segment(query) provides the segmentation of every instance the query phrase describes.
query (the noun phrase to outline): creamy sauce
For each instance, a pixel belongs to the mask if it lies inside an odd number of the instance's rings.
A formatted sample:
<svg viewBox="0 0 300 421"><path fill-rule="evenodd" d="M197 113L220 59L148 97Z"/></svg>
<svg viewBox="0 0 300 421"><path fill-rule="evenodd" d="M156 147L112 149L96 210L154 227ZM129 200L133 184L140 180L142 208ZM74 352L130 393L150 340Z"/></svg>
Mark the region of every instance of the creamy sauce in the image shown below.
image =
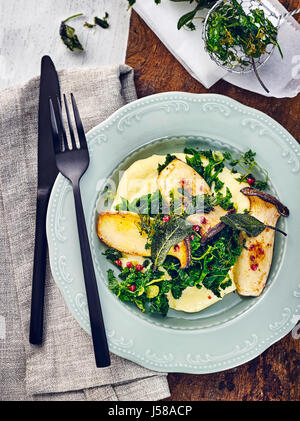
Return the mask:
<svg viewBox="0 0 300 421"><path fill-rule="evenodd" d="M226 193L226 187L228 187L232 195L232 201L236 209L237 213L242 213L246 210L250 210L250 203L248 197L239 191L244 187L249 187L248 183L243 182L241 183L236 180L240 175L239 173L233 174L231 172L228 168L224 167L223 171L217 176L224 184L223 188L220 191L225 197ZM214 189L211 190L214 191Z"/></svg>
<svg viewBox="0 0 300 421"><path fill-rule="evenodd" d="M124 173L120 181L112 207L113 211L116 205L120 203L122 197L130 202L146 194L153 193L158 190L157 182L158 174L157 170L158 164L164 164L166 155L153 155L150 157L134 162ZM201 290L196 287L188 287L183 291L182 295L179 299L175 299L169 291L168 297L170 308L177 310L188 312L198 312L222 299L227 294L236 289L232 275L232 269L229 273L233 284L221 292L222 298L215 296L212 291L202 286ZM249 210L250 206L249 199L240 192L241 189L249 184L241 183L236 180L241 174L232 174L230 170L225 167L218 177L225 184L220 193L226 195L226 187L228 187L232 195L232 201L237 211L241 213L245 210ZM141 263L146 259L140 256L127 256L122 259L122 266L126 265L127 260L143 264ZM175 156L186 163L185 154L181 153L174 153ZM207 159L203 157L203 166L208 163ZM212 192L214 190L212 185Z"/></svg>
<svg viewBox="0 0 300 421"><path fill-rule="evenodd" d="M157 181L158 174L157 169L159 164L164 164L166 156L164 155L153 155L148 158L136 161L125 171L120 181L117 191L115 199L112 205L112 209L121 202L121 196L130 202L137 198L150 193L153 193L158 190ZM185 154L181 153L174 154L177 158L185 161Z"/></svg>

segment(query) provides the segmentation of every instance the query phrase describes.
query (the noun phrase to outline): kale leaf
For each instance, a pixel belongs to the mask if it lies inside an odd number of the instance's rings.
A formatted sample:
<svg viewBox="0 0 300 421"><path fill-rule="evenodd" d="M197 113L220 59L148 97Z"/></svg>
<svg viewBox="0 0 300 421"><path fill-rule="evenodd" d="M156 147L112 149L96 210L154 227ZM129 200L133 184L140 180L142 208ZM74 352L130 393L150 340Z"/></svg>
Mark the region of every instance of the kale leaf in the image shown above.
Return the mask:
<svg viewBox="0 0 300 421"><path fill-rule="evenodd" d="M192 196L188 202L185 207L185 215L190 215L196 213L208 213L212 211L214 207L219 206L226 210L232 209L234 206L233 202L231 201L232 195L229 189L226 186L226 194L224 197L221 192L214 193L210 195L206 194L194 196Z"/></svg>
<svg viewBox="0 0 300 421"><path fill-rule="evenodd" d="M110 261L114 264L116 263L114 262L122 257L122 253L120 251L113 249L115 248L108 247L102 254Z"/></svg>
<svg viewBox="0 0 300 421"><path fill-rule="evenodd" d="M214 182L214 189L217 193L225 184L219 180L218 175L222 171L224 167L224 163L225 159L222 154L217 154L210 150L197 150L190 148L185 148L184 152L189 155L193 155L190 157L186 155L186 160L187 164L191 166L199 175L203 177L209 186L211 187ZM208 160L208 164L204 166L202 158L204 157Z"/></svg>
<svg viewBox="0 0 300 421"><path fill-rule="evenodd" d="M158 164L158 173L159 175L161 171L171 162L175 159L176 159L176 156L169 154L167 154L164 164Z"/></svg>
<svg viewBox="0 0 300 421"><path fill-rule="evenodd" d="M152 267L142 272L135 269L126 267L123 270L119 276L120 282L116 277L110 268L107 273L109 289L123 302L129 302L134 304L143 312L147 311L159 314L164 316L167 314L169 307L168 300L166 294L170 288L170 280L166 278L166 274L161 271L154 271Z"/></svg>
<svg viewBox="0 0 300 421"><path fill-rule="evenodd" d="M173 257L168 256L163 266L172 278L171 285L171 291L174 297L178 299L181 295L183 290L187 287L195 286L199 288L204 286L211 291L219 298L221 295L221 291L231 284L231 280L227 277L230 269L234 264L241 253L242 247L238 239L238 233L227 227L216 237L214 242L208 245L201 246L199 237L195 236L191 241L192 259L192 265L188 268L183 270L179 268L179 264Z"/></svg>
<svg viewBox="0 0 300 421"><path fill-rule="evenodd" d="M121 203L115 206L115 210L120 211L129 211L140 214L156 215L163 212L163 200L161 194L159 190L158 190L153 193L145 195L130 202L128 200L121 197Z"/></svg>

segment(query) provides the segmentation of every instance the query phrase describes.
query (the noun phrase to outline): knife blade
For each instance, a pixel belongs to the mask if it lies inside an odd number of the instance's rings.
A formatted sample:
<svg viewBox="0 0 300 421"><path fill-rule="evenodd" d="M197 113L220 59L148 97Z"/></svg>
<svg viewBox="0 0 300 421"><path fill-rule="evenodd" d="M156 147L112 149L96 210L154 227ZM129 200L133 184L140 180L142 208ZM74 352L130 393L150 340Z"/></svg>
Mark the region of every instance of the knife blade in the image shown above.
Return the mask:
<svg viewBox="0 0 300 421"><path fill-rule="evenodd" d="M39 97L38 122L38 179L36 209L36 226L35 237L34 260L32 283L31 312L30 321L30 330L29 339L30 343L38 345L42 344L43 336L44 293L45 287L45 277L47 246L46 231L46 216L49 198L53 185L58 173L55 160L51 127L50 120L49 97L60 97L60 90L58 76L54 64L49 56L43 56L41 62L41 71Z"/></svg>

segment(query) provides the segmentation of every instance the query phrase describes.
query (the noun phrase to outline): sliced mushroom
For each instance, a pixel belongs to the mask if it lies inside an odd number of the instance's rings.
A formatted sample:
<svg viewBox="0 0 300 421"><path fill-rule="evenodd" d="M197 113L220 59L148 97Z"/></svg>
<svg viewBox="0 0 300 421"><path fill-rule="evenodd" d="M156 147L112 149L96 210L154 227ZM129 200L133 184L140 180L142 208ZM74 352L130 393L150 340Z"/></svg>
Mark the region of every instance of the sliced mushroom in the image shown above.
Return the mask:
<svg viewBox="0 0 300 421"><path fill-rule="evenodd" d="M275 233L272 229L266 228L262 233L255 237L249 237L243 231L240 235L240 239L245 243L241 254L233 268L235 281L238 293L245 296L259 296L264 289L269 273L272 261ZM250 214L258 219L266 225L275 226L280 216L289 216L289 209L283 205L278 199L268 194L252 188L246 187L240 191L250 199Z"/></svg>
<svg viewBox="0 0 300 421"><path fill-rule="evenodd" d="M150 248L146 249L147 237L146 233L141 233L139 228L140 220L139 215L131 212L103 212L98 216L97 232L100 239L102 241L107 245L115 249L127 254L150 257L151 253ZM191 260L191 251L189 239L188 238L178 244L179 247L171 248L168 254L179 259L182 268L189 267Z"/></svg>
<svg viewBox="0 0 300 421"><path fill-rule="evenodd" d="M273 196L269 194L253 188L249 187L244 187L246 188L241 189L241 192L250 199L250 205L255 202L255 197L267 203L274 205L277 209L280 215L285 217L289 216L289 209L281 203L278 199Z"/></svg>
<svg viewBox="0 0 300 421"><path fill-rule="evenodd" d="M219 206L216 206L211 212L207 213L199 213L188 216L187 220L190 224L195 225L200 225L200 230L201 238L200 243L203 245L212 240L225 226L224 222L219 221L221 217L227 214L235 213L235 208L230 209L229 211L225 210Z"/></svg>
<svg viewBox="0 0 300 421"><path fill-rule="evenodd" d="M179 159L175 159L167 165L160 173L157 181L159 189L165 202L170 203L170 193L174 191L175 192L180 188L184 188L190 194L194 196L204 194L204 193L211 194L210 188L204 179L190 166L184 162Z"/></svg>

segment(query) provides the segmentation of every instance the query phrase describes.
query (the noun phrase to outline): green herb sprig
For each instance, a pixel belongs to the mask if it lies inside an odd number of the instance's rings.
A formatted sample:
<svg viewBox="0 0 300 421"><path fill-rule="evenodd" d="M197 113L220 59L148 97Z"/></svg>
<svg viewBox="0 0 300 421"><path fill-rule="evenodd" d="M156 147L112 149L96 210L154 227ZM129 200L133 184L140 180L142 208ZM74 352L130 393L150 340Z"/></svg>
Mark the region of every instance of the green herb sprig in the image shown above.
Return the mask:
<svg viewBox="0 0 300 421"><path fill-rule="evenodd" d="M242 182L246 182L248 178L252 178L255 180L252 186L253 187L259 190L265 190L268 188L268 184L269 176L267 170L262 167L255 161L256 153L250 149L239 157L235 159L232 157L231 153L227 152L222 153L224 157L228 162L228 164L232 167L231 172L236 173L239 169L239 172L244 172L236 181ZM257 180L253 177L252 172L255 168L259 169L263 172L265 176L265 180Z"/></svg>

